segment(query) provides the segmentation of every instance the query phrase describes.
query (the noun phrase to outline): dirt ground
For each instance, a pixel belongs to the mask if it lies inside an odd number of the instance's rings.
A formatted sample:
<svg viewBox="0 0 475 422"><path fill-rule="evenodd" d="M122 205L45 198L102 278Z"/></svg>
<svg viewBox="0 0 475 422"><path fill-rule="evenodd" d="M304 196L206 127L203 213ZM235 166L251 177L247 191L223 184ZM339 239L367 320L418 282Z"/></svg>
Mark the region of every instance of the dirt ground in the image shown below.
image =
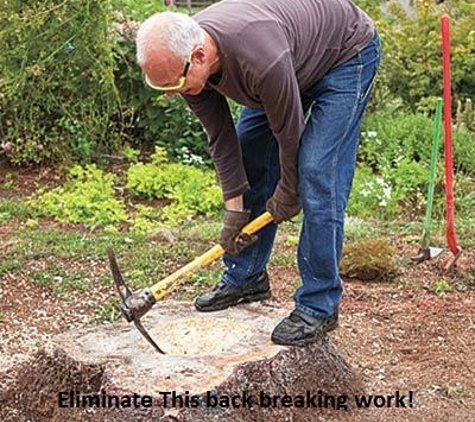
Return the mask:
<svg viewBox="0 0 475 422"><path fill-rule="evenodd" d="M361 410L349 415L341 414L341 419L359 421L444 421L451 422L475 420L475 251L466 249L457 264L455 272L449 276L443 270L449 256L447 252L436 259L416 266L409 263L406 258L417 253L417 246L394 240L398 247L399 274L394 281L373 281L345 280L345 291L340 310L340 327L329 336L349 363L361 377L367 391L376 395L413 394L413 407L406 409L401 408ZM32 256L30 262L20 271L4 275L0 280L0 392L12 383L19 365L29 360L53 335L89 324L98 301L111 295L110 286L98 285L97 290L78 293L74 300L66 302L31 282L29 275L33 269L41 267L48 258ZM272 303L291 309L293 286L297 275L294 267L274 265L269 269L273 293ZM0 261L7 256L9 247L14 244L17 227L13 224L5 225L0 223ZM452 287L461 281L471 280L462 292L454 288L448 293L436 293L433 286L445 279ZM108 272L107 262L103 261L92 262L97 276ZM87 262L63 262L65 269L92 264ZM0 191L0 199L12 193ZM278 244L277 248L287 248Z"/></svg>

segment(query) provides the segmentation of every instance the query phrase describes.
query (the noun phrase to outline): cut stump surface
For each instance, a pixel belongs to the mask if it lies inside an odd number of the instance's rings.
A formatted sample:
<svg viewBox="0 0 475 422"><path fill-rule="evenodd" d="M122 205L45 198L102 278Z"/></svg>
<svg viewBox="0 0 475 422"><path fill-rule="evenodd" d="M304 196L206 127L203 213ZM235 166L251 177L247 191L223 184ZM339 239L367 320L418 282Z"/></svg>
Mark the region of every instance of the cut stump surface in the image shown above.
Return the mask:
<svg viewBox="0 0 475 422"><path fill-rule="evenodd" d="M37 422L90 421L100 422L117 421L208 421L216 418L232 421L298 421L317 420L325 415L337 418L343 412L335 408L333 399L346 395L362 393L361 383L329 339L325 337L306 347L281 347L272 343L269 338L273 328L287 313L285 309L264 304L250 304L212 313L197 313L189 302L160 302L141 321L157 343L167 354L158 354L131 324L121 321L114 324L95 327L83 332L69 332L56 337L53 345L17 370L15 381L0 396L0 406L10 412L2 419L6 422L33 420ZM120 397L149 396L151 407L145 406L93 407L76 406L71 391L76 395L115 395ZM59 398L62 391L64 399L61 408Z"/></svg>

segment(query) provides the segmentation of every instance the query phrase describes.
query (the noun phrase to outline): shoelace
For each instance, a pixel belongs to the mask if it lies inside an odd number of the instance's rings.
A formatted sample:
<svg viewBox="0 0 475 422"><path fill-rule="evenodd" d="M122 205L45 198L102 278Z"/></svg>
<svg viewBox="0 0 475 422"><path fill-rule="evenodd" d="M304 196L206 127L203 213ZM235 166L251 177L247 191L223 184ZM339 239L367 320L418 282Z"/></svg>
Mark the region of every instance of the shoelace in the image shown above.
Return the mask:
<svg viewBox="0 0 475 422"><path fill-rule="evenodd" d="M291 312L289 318L291 321L296 323L304 321L302 322L306 323L306 321L302 319L300 315L295 312Z"/></svg>
<svg viewBox="0 0 475 422"><path fill-rule="evenodd" d="M224 282L220 282L212 289L215 291L221 290L225 288L226 286Z"/></svg>

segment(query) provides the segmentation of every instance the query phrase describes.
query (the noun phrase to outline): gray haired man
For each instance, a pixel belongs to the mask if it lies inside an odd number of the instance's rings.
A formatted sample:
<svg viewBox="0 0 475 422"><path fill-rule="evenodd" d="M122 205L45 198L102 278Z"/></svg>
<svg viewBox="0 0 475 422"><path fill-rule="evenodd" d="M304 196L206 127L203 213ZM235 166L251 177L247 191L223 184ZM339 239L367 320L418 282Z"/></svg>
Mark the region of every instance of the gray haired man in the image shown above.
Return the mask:
<svg viewBox="0 0 475 422"><path fill-rule="evenodd" d="M295 216L303 209L303 220L297 254L298 265L302 284L294 293L295 309L274 328L271 338L277 344L300 345L309 343L337 326L342 284L338 270L343 240L344 214L353 178L361 120L368 101L380 59L379 39L371 19L349 0L223 0L191 17L169 12L153 15L142 24L137 37L137 57L148 84L153 88L170 93L180 93L201 121L208 135L209 147L222 189L225 206L221 243L226 251L224 262L227 269L214 289L196 299L195 306L200 311L214 311L241 303L265 299L270 296L269 279L266 270L278 224ZM262 230L257 237L239 237L240 229L250 220L267 209L274 216L274 223ZM230 98L244 106L238 122L234 125L226 98Z"/></svg>

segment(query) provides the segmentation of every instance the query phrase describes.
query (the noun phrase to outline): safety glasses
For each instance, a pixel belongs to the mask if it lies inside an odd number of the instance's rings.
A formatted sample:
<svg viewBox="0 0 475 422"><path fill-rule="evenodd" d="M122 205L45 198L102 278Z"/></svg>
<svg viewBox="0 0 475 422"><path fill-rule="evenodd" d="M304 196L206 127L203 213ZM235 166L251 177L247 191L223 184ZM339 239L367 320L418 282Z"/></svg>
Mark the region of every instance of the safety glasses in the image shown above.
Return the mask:
<svg viewBox="0 0 475 422"><path fill-rule="evenodd" d="M188 71L190 67L191 63L190 61L187 61L184 68L182 75L181 75L176 83L164 86L158 86L153 84L150 80L146 74L145 77L145 81L148 86L154 90L167 91L179 90L183 88L186 82L186 79Z"/></svg>

